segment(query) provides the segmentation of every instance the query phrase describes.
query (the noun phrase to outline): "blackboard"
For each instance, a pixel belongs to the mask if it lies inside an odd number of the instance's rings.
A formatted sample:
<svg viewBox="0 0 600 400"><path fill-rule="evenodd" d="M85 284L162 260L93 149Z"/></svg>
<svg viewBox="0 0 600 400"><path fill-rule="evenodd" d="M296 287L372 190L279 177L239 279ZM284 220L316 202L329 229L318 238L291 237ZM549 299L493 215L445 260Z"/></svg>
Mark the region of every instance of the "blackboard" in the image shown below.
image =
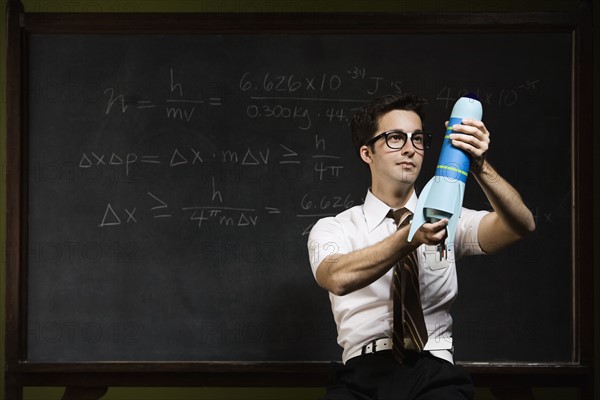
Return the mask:
<svg viewBox="0 0 600 400"><path fill-rule="evenodd" d="M361 35L344 34L168 35L30 34L27 42L28 215L27 360L31 362L157 361L322 361L341 359L326 292L319 288L311 275L306 248L307 232L316 220L362 202L369 183L368 171L351 149L348 122L353 110L377 95L412 91L428 99L427 129L435 135L418 187L432 177L447 119L454 100L468 92L476 92L484 105L484 120L492 133L491 162L519 191L536 216L537 233L501 255L460 260L459 267L460 297L454 308L456 359L469 361L568 362L572 357L571 270L571 37L569 33L448 33ZM489 209L474 179L468 179L465 206Z"/></svg>

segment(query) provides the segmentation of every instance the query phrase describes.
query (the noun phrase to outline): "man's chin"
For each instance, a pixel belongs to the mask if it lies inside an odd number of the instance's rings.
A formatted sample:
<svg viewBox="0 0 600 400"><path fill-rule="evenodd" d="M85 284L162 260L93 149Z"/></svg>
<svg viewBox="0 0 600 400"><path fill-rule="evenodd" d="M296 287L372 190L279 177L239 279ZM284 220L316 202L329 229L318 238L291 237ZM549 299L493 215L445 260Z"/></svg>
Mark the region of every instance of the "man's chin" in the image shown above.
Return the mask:
<svg viewBox="0 0 600 400"><path fill-rule="evenodd" d="M410 184L414 184L418 177L418 171L414 171L407 172L409 171L404 171L399 175L399 180L404 183Z"/></svg>

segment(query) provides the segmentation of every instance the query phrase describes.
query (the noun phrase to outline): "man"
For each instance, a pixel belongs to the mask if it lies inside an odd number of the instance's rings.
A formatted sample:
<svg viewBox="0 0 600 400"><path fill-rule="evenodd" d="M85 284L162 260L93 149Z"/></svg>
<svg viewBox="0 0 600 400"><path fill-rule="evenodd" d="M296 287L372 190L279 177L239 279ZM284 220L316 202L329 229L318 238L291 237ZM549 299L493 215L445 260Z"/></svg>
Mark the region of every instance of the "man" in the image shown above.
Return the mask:
<svg viewBox="0 0 600 400"><path fill-rule="evenodd" d="M411 242L407 241L410 225L398 228L389 211L405 208L414 213L417 201L414 185L422 165L428 137L423 131L423 101L412 95L391 95L377 99L356 113L352 122L352 139L361 159L371 170L371 184L363 205L353 207L336 216L320 219L309 234L309 250L312 269L318 284L329 292L332 310L338 331L338 342L343 348L343 365L333 363L326 399L472 399L474 391L472 381L464 370L454 365L452 340L450 308L457 294L455 260L464 255L494 253L510 245L535 229L533 217L519 195L486 161L491 135L481 121L465 120L452 128L460 134L451 134L452 145L467 152L471 160L471 172L493 207L491 212L462 209L452 253L443 259L437 256L436 246L445 242L447 220L424 224L416 233ZM393 271L396 264L403 261L412 251L416 251L421 305L427 330L424 349L402 348L403 360L398 361L391 350L393 333Z"/></svg>

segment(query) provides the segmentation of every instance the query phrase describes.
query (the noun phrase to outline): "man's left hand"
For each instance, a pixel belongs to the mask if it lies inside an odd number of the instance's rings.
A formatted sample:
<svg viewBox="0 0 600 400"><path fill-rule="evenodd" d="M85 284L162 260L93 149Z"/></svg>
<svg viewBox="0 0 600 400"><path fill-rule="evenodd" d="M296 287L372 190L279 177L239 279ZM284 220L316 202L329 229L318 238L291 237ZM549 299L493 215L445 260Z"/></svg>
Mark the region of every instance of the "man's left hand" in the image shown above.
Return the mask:
<svg viewBox="0 0 600 400"><path fill-rule="evenodd" d="M453 145L469 154L471 158L471 168L473 172L477 172L481 170L485 162L490 143L490 133L487 129L482 121L467 119L463 119L461 124L457 124L452 127L456 133L452 133L449 137Z"/></svg>

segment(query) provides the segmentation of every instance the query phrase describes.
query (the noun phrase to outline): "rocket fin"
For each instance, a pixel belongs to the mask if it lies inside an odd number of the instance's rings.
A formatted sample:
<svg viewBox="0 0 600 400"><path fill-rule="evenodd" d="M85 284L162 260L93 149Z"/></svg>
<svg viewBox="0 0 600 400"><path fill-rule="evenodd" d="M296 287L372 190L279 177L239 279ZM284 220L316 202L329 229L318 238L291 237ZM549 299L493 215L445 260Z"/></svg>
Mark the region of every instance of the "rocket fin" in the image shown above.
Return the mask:
<svg viewBox="0 0 600 400"><path fill-rule="evenodd" d="M416 232L426 221L424 211L424 205L426 201L427 197L435 179L434 176L425 186L418 197L418 201L416 207L411 224L407 241L410 242L414 236Z"/></svg>
<svg viewBox="0 0 600 400"><path fill-rule="evenodd" d="M461 185L459 185L459 189L456 193L456 196L454 200L454 211L451 218L450 218L447 226L448 236L446 240L448 249L449 251L453 249L454 245L454 240L457 227L461 212L464 194L464 187Z"/></svg>

